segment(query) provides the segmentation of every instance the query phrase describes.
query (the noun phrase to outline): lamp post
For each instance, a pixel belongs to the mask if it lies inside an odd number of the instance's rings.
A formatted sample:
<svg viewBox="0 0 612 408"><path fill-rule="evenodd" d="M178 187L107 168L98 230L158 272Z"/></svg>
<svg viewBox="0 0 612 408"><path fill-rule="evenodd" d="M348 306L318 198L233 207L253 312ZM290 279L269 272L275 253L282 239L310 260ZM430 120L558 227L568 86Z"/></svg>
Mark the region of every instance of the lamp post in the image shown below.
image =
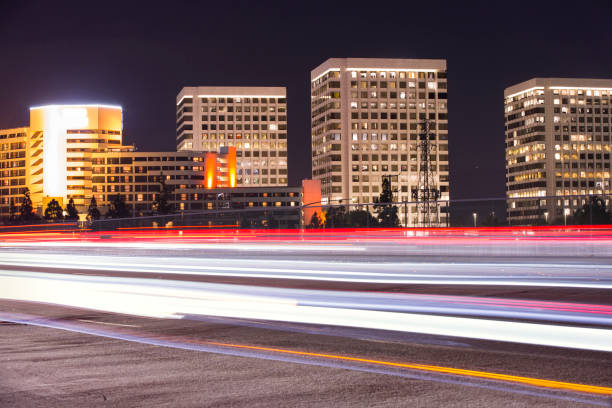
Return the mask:
<svg viewBox="0 0 612 408"><path fill-rule="evenodd" d="M567 215L569 214L570 210L567 208L565 208L564 211L564 225L567 226Z"/></svg>
<svg viewBox="0 0 612 408"><path fill-rule="evenodd" d="M475 212L471 215L473 215L473 219L474 227L478 226L477 225L477 213Z"/></svg>
<svg viewBox="0 0 612 408"><path fill-rule="evenodd" d="M549 214L546 210L546 212L544 212L545 220L545 222L548 226L548 218Z"/></svg>

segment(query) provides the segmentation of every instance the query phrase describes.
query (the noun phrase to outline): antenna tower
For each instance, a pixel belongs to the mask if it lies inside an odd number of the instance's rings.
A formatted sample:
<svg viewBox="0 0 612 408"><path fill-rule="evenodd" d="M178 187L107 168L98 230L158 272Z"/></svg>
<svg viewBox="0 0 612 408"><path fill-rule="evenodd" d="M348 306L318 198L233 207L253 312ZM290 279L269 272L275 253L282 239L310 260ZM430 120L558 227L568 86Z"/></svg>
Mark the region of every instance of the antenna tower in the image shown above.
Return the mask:
<svg viewBox="0 0 612 408"><path fill-rule="evenodd" d="M440 192L436 185L435 177L431 162L431 140L435 140L435 134L431 130L432 122L425 120L421 125L422 132L419 136L419 143L417 147L417 153L419 157L419 180L417 188L412 189L412 197L417 202L418 216L418 226L427 227L431 227L433 223L437 224L439 222L438 217L438 200L440 196Z"/></svg>

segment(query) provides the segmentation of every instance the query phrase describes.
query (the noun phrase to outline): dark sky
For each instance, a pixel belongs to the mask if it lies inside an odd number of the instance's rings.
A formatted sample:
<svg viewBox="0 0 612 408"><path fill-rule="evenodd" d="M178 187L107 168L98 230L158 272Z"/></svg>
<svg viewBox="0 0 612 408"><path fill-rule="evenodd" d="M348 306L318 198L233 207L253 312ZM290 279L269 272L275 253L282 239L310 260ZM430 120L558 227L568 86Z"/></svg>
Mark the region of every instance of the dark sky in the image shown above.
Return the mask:
<svg viewBox="0 0 612 408"><path fill-rule="evenodd" d="M330 57L445 58L448 64L451 198L504 197L503 88L535 76L612 78L612 3L608 1L538 2L485 2L439 1L299 2L233 1L189 2L167 1L163 7L155 2L115 1L0 1L0 128L27 125L27 107L43 104L96 102L122 105L124 114L125 143L134 143L142 150L175 150L175 96L183 86L227 85L280 86L288 87L289 168L291 184L310 175L309 71Z"/></svg>

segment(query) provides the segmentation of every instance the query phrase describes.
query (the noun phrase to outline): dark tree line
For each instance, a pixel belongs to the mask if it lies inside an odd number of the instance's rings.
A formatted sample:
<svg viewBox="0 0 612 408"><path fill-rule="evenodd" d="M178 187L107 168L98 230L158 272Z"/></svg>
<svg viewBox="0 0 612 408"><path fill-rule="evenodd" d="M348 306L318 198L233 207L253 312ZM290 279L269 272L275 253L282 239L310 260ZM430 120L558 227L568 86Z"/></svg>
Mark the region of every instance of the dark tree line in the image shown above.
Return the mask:
<svg viewBox="0 0 612 408"><path fill-rule="evenodd" d="M374 207L375 217L370 211L359 209L347 211L345 206L331 206L322 214L315 212L312 217L307 227L312 228L372 227L400 227L400 221L398 215L398 206L393 204L393 195L389 178L384 178L382 186L382 191Z"/></svg>
<svg viewBox="0 0 612 408"><path fill-rule="evenodd" d="M9 207L9 216L8 221L12 223L23 222L31 222L44 220L52 222L67 220L75 221L79 219L79 215L73 199L71 197L64 209L55 198L49 201L43 211L42 217L38 215L34 212L29 189L26 188L22 202L19 208L15 205L15 201L11 199ZM87 210L87 219L91 221L100 219L104 216L106 218L124 218L129 217L133 214L130 207L126 202L125 195L119 194L110 197L110 200L107 212L103 215L99 209L95 196L92 197ZM173 191L172 187L166 184L165 178L162 174L159 179L160 187L160 193L156 195L153 205L153 209L156 214L164 215L174 212L175 207L171 204Z"/></svg>
<svg viewBox="0 0 612 408"><path fill-rule="evenodd" d="M583 206L574 212L572 222L578 225L593 225L610 224L612 221L612 201L610 204L610 208L607 208L606 204L603 198L596 196L592 196Z"/></svg>

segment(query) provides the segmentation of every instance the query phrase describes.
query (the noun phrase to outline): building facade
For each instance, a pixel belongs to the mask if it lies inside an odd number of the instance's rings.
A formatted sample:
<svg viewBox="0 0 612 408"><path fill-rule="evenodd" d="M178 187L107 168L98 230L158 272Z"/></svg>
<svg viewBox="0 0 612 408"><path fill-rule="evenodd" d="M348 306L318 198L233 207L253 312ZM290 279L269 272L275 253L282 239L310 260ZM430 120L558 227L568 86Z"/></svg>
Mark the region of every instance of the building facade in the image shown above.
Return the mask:
<svg viewBox="0 0 612 408"><path fill-rule="evenodd" d="M241 188L238 184L238 155L236 146L217 146L217 151L142 152L122 143L122 109L116 106L94 105L51 105L30 109L30 127L0 130L0 218L17 216L26 191L30 192L33 208L39 215L43 214L46 203L55 198L63 208L71 198L80 213L86 213L93 196L103 215L117 195L122 195L132 216L150 215L155 212L154 205L162 189L162 181L171 191L169 202L176 211L187 212L225 208L237 209L269 207L277 213L287 210L283 216L277 214L269 219L270 211L258 218L263 224L275 219L280 225L297 226L301 221L301 207L304 199L313 200L316 182L304 180L305 187L248 185Z"/></svg>
<svg viewBox="0 0 612 408"><path fill-rule="evenodd" d="M115 151L126 151L133 150L132 146L122 146L122 110L119 106L96 105L50 105L30 108L30 123L28 135L29 150L27 163L29 176L28 185L34 206L41 205L47 197L56 199L62 204L69 197L73 199L76 205L83 206L87 204L93 192L93 158L97 154Z"/></svg>
<svg viewBox="0 0 612 408"><path fill-rule="evenodd" d="M394 201L413 202L413 191L419 190L421 158L418 147L424 121L429 121L431 137L430 158L434 181L440 193L439 200L449 200L448 120L446 60L407 59L331 58L311 71L311 101L312 169L313 178L321 181L323 203L373 203L381 193L382 177L392 176L395 193ZM402 225L414 226L418 224L419 217L417 204L399 206ZM446 224L448 213L437 210L436 224Z"/></svg>
<svg viewBox="0 0 612 408"><path fill-rule="evenodd" d="M177 151L215 151L223 147L235 147L237 158L237 178L236 182L238 186L286 186L288 182L287 175L287 111L286 88L282 87L184 87L177 96Z"/></svg>
<svg viewBox="0 0 612 408"><path fill-rule="evenodd" d="M127 151L110 151L96 153L92 160L92 195L96 197L97 203L105 209L117 194L123 195L128 206L132 211L133 216L149 215L154 211L153 205L161 191L162 181L169 186L172 192L170 202L177 211L196 209L190 202L201 200L203 192L220 188L231 189L235 187L235 158L235 149L225 148L218 152L149 152ZM186 194L184 190L190 190L192 194Z"/></svg>
<svg viewBox="0 0 612 408"><path fill-rule="evenodd" d="M595 79L535 78L504 89L505 117L506 179L508 217L511 224L547 223L570 216L593 195L605 196L610 194L610 165L612 106L612 80Z"/></svg>
<svg viewBox="0 0 612 408"><path fill-rule="evenodd" d="M28 141L29 129L25 127L20 128L6 129L0 129L0 214L9 214L11 211L11 202L13 208L20 206L27 186L29 181L29 176L28 167L29 145Z"/></svg>

